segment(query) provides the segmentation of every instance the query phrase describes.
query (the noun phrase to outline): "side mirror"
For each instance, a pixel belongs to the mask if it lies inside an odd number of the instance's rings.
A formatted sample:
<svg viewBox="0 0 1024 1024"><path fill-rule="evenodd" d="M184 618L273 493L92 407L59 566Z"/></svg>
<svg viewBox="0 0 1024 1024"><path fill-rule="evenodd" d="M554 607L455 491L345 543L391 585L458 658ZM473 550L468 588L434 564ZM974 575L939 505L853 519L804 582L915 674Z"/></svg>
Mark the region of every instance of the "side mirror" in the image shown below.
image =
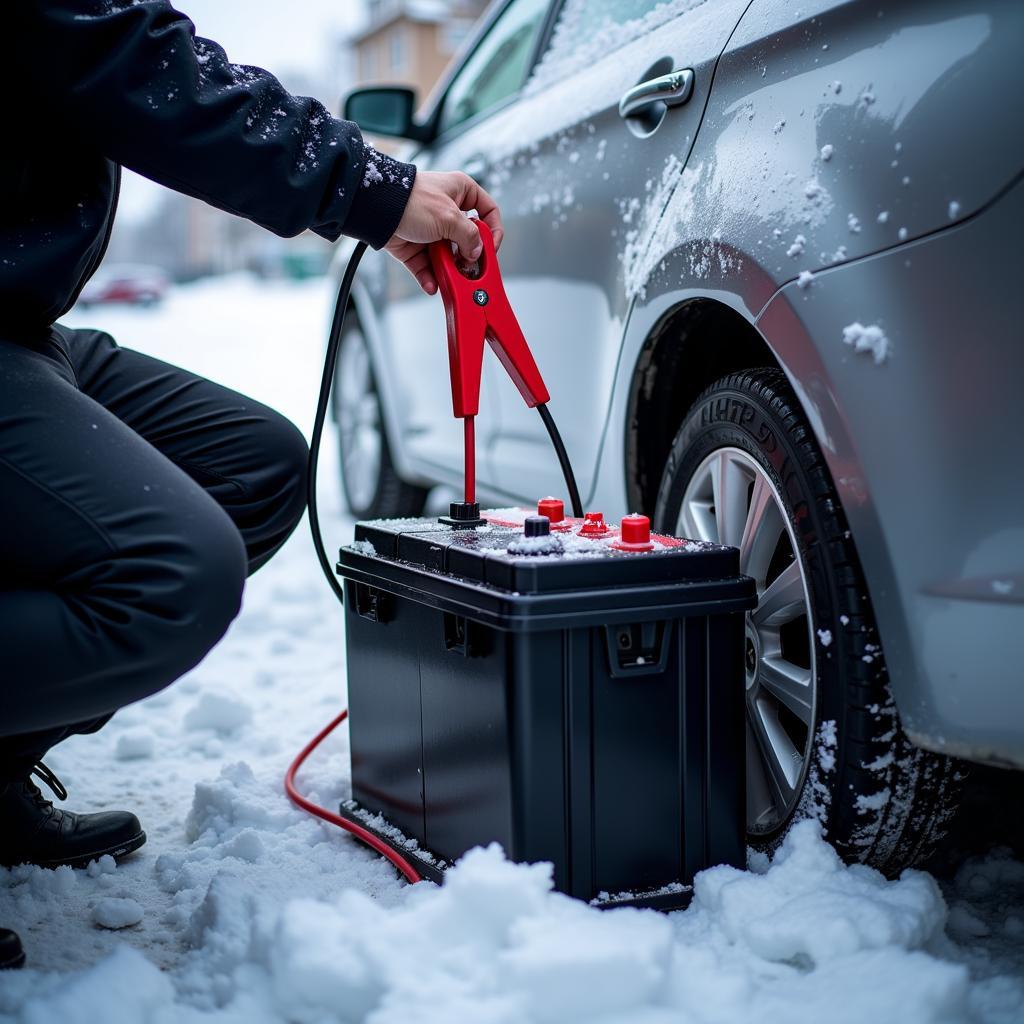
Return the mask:
<svg viewBox="0 0 1024 1024"><path fill-rule="evenodd" d="M424 141L426 134L424 127L415 123L413 117L416 99L415 91L411 88L392 86L380 87L374 86L354 90L345 97L343 108L343 118L357 123L361 130L375 134Z"/></svg>

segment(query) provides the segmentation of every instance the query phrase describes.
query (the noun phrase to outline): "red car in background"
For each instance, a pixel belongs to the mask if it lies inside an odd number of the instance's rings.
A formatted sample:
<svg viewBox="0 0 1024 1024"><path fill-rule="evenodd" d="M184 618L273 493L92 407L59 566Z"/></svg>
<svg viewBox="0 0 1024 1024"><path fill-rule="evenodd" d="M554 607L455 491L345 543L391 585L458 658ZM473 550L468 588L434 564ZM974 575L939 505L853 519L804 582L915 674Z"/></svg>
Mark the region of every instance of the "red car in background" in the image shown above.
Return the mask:
<svg viewBox="0 0 1024 1024"><path fill-rule="evenodd" d="M168 277L160 268L142 265L125 265L102 267L85 285L78 300L80 306L86 307L103 303L122 303L139 306L154 306L163 300L169 287Z"/></svg>

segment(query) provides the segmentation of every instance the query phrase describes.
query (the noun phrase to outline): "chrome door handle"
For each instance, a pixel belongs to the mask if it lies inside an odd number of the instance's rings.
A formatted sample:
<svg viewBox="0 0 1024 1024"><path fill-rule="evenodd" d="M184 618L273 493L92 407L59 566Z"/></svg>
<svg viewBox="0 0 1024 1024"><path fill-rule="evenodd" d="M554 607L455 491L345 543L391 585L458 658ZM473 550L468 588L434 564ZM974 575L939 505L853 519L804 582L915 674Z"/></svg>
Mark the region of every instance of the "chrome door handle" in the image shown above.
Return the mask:
<svg viewBox="0 0 1024 1024"><path fill-rule="evenodd" d="M632 117L644 109L659 102L671 107L686 103L692 95L694 75L692 69L682 69L640 83L628 90L622 97L619 104L619 115L623 118Z"/></svg>

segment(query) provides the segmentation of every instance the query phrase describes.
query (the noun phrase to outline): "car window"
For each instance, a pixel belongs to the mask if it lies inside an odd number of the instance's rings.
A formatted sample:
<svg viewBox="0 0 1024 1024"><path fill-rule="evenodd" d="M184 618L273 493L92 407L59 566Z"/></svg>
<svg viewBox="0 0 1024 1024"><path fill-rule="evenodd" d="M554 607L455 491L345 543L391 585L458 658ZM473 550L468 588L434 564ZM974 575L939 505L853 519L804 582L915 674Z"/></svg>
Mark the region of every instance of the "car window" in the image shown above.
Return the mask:
<svg viewBox="0 0 1024 1024"><path fill-rule="evenodd" d="M585 7L587 20L595 26L600 26L609 22L620 24L625 24L643 17L656 7L664 4L666 0L587 0Z"/></svg>
<svg viewBox="0 0 1024 1024"><path fill-rule="evenodd" d="M670 2L663 0L563 0L548 46L535 69L528 89L535 90L608 58L616 51L644 35L654 32L669 21L682 17L703 7L701 0Z"/></svg>
<svg viewBox="0 0 1024 1024"><path fill-rule="evenodd" d="M442 133L490 108L518 91L522 84L549 6L549 0L513 0L493 26L454 78L446 95L440 121L440 129Z"/></svg>

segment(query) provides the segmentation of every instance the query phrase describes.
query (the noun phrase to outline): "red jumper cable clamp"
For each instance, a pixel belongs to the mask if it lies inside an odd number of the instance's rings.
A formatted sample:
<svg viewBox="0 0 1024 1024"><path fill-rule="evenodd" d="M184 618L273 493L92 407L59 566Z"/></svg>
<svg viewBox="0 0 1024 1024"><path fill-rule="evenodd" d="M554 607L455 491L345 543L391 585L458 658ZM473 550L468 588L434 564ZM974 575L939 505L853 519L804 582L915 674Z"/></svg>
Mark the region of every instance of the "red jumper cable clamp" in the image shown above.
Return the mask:
<svg viewBox="0 0 1024 1024"><path fill-rule="evenodd" d="M454 416L464 420L465 458L465 501L451 503L451 517L442 517L441 522L458 528L482 525L475 493L475 418L478 413L484 346L486 340L512 379L529 407L545 407L550 396L505 292L491 232L484 222L476 221L482 244L477 273L471 278L459 269L450 242L433 242L428 250L445 309Z"/></svg>

